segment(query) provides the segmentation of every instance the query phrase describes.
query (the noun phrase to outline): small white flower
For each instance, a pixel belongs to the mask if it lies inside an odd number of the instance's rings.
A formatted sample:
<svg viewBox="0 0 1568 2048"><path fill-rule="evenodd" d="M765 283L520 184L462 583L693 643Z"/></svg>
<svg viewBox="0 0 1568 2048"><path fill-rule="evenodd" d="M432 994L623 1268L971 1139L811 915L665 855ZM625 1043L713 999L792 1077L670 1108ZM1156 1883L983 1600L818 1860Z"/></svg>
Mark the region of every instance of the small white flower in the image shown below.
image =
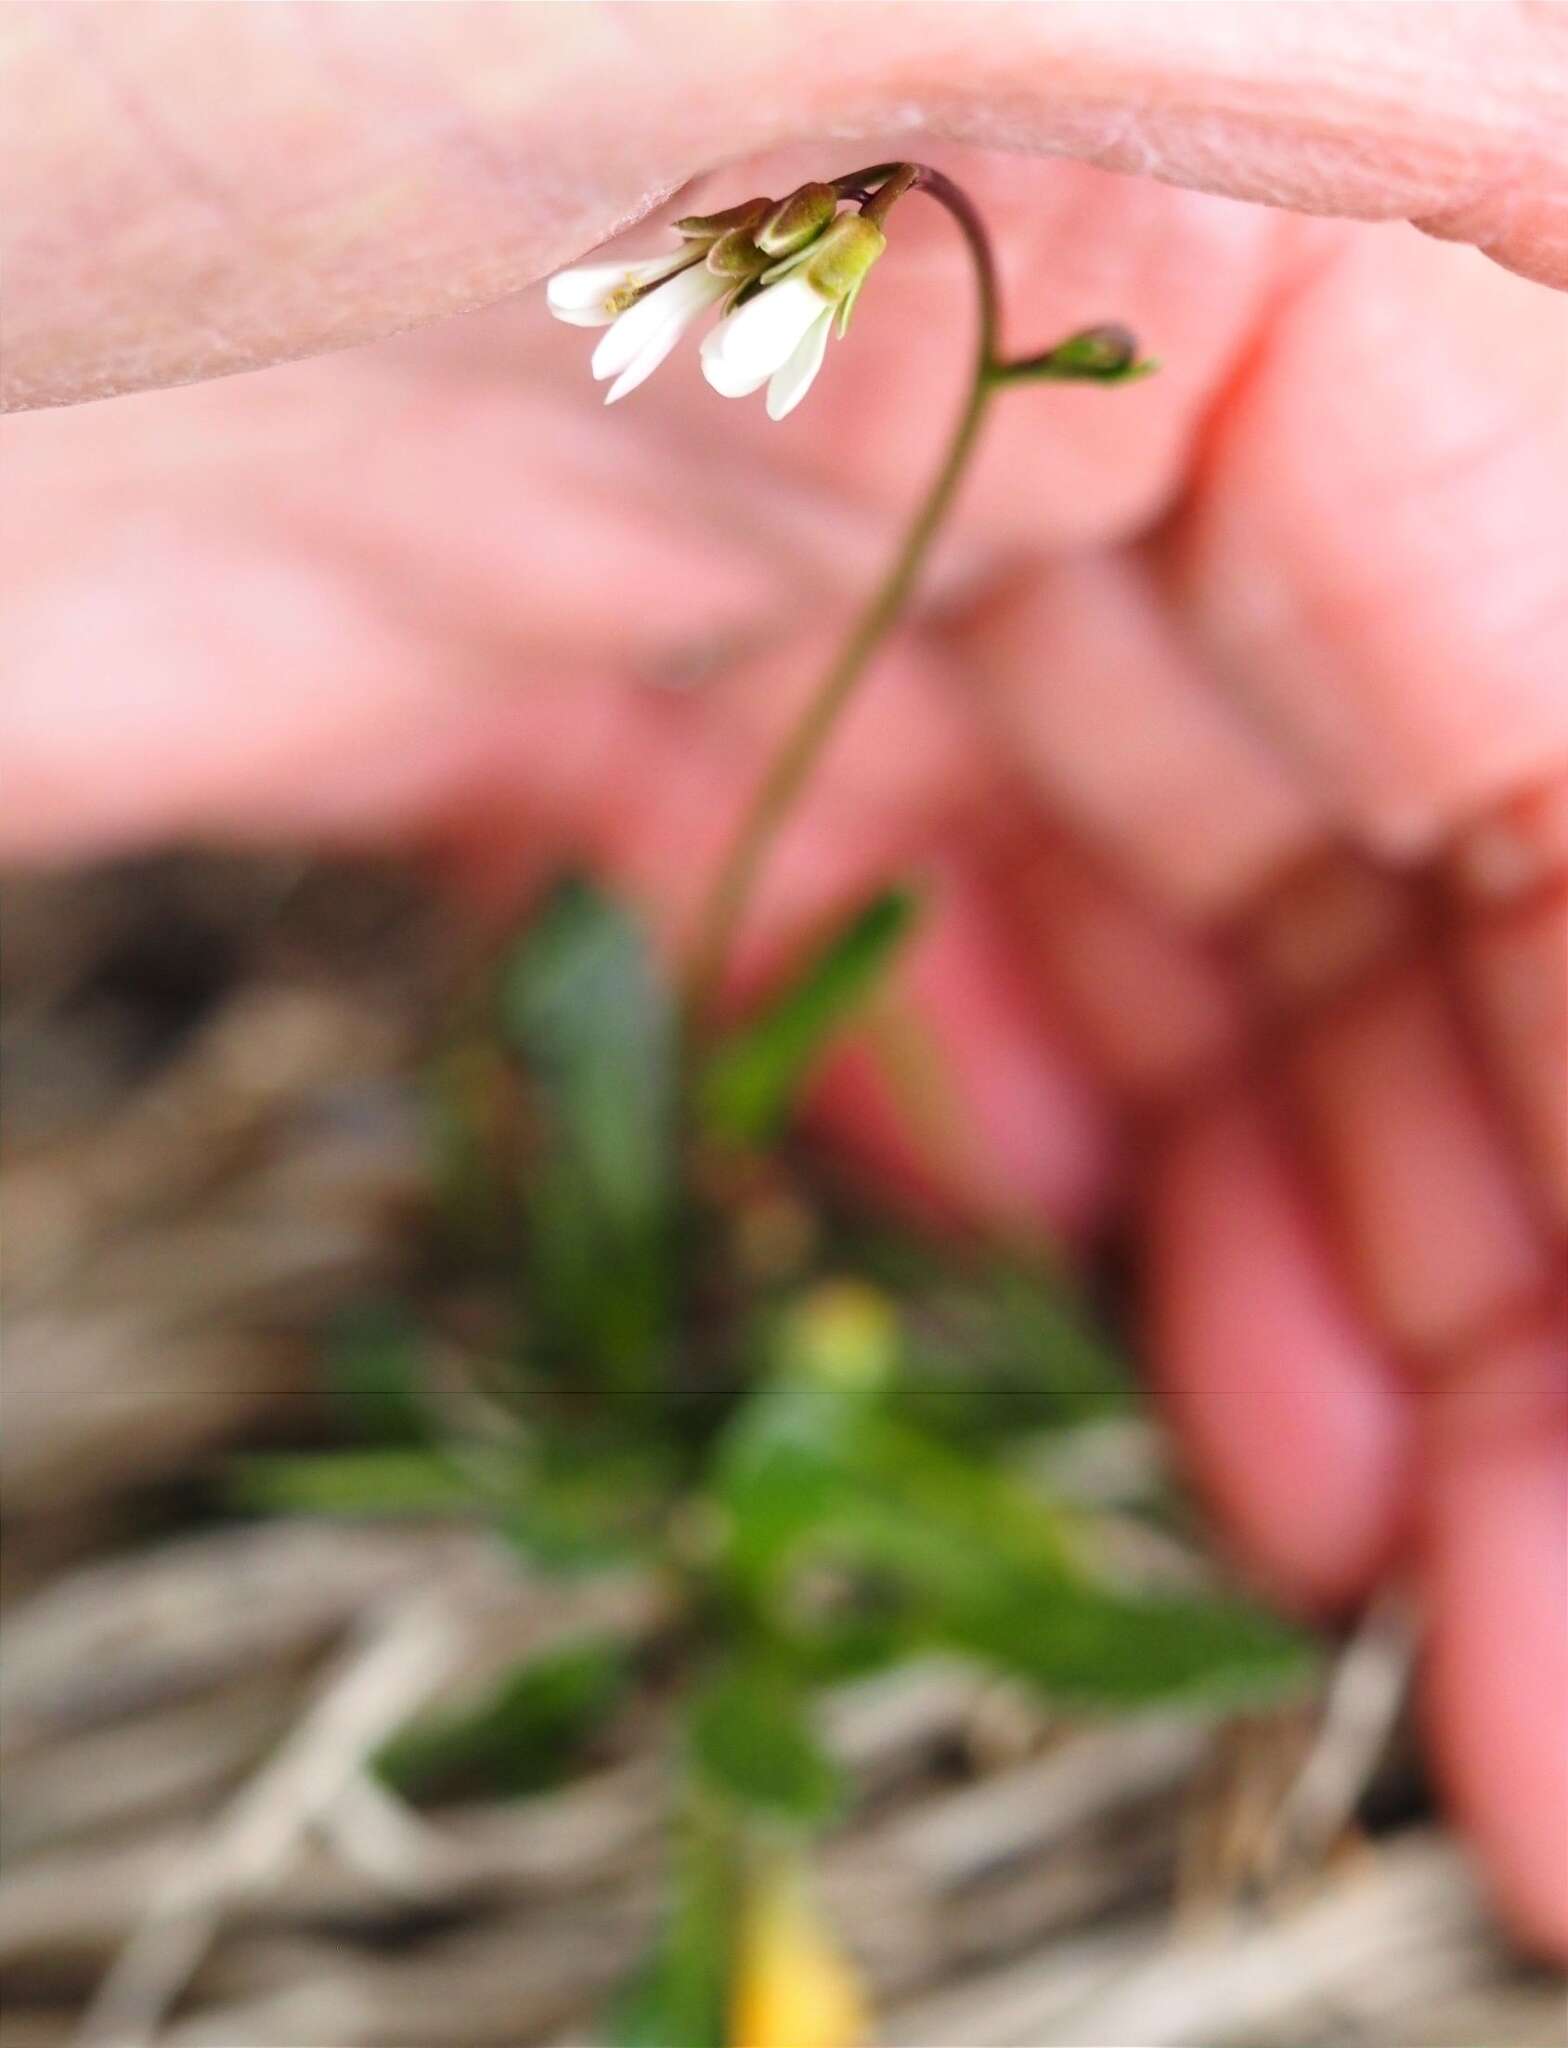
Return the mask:
<svg viewBox="0 0 1568 2048"><path fill-rule="evenodd" d="M615 402L637 387L659 366L694 319L726 295L733 281L717 276L700 262L678 272L620 313L596 347L590 366L596 380L615 379L606 395L606 404Z"/></svg>
<svg viewBox="0 0 1568 2048"><path fill-rule="evenodd" d="M744 303L705 338L701 353L703 371L710 385L724 397L746 396L769 383L768 408L771 417L782 418L804 395L821 364L835 307L802 272L797 270Z"/></svg>
<svg viewBox="0 0 1568 2048"><path fill-rule="evenodd" d="M725 396L746 396L766 383L768 416L781 420L802 400L821 368L831 327L837 315L842 333L867 271L886 245L880 226L863 215L840 215L799 251L763 275L762 288L744 300L707 336L702 351L703 372L711 386Z"/></svg>
<svg viewBox="0 0 1568 2048"><path fill-rule="evenodd" d="M842 333L866 271L886 246L881 228L865 215L835 215L836 187L810 184L776 205L762 198L720 213L676 222L686 246L672 256L576 267L552 278L546 290L551 313L569 324L607 328L592 357L593 376L611 382L605 402L613 403L640 385L667 356L690 323L711 306L727 300L727 316L702 345L702 363L708 382L724 396L742 396L768 384L767 411L780 420L800 402L819 372L835 313ZM769 256L784 247L783 259L769 266Z"/></svg>
<svg viewBox="0 0 1568 2048"><path fill-rule="evenodd" d="M615 303L617 297L653 283L691 260L689 252L680 251L634 261L592 264L566 270L553 276L547 284L547 303L554 317L569 324L592 327L611 325L624 308Z"/></svg>

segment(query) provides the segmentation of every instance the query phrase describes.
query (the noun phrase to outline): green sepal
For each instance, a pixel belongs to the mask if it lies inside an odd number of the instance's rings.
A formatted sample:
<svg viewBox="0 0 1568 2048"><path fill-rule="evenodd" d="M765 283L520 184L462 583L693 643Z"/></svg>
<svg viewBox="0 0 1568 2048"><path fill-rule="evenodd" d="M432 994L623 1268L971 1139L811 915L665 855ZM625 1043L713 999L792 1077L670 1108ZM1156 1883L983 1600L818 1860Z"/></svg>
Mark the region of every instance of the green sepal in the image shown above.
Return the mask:
<svg viewBox="0 0 1568 2048"><path fill-rule="evenodd" d="M759 281L763 286L770 286L803 267L810 259L814 252L814 245L808 244L803 248L785 257L762 272Z"/></svg>
<svg viewBox="0 0 1568 2048"><path fill-rule="evenodd" d="M834 218L838 208L839 196L835 185L811 181L801 186L781 200L756 231L756 246L769 257L777 258L797 253L815 240Z"/></svg>
<svg viewBox="0 0 1568 2048"><path fill-rule="evenodd" d="M709 248L705 260L707 269L716 276L746 281L761 274L766 269L768 258L758 249L747 228L735 228L720 236Z"/></svg>
<svg viewBox="0 0 1568 2048"><path fill-rule="evenodd" d="M733 229L753 229L765 220L776 204L770 197L760 196L708 215L682 217L672 224L676 232L691 240L715 240Z"/></svg>
<svg viewBox="0 0 1568 2048"><path fill-rule="evenodd" d="M886 248L886 236L873 220L861 214L846 213L833 222L811 246L805 273L810 283L820 294L835 304L861 284L866 273Z"/></svg>

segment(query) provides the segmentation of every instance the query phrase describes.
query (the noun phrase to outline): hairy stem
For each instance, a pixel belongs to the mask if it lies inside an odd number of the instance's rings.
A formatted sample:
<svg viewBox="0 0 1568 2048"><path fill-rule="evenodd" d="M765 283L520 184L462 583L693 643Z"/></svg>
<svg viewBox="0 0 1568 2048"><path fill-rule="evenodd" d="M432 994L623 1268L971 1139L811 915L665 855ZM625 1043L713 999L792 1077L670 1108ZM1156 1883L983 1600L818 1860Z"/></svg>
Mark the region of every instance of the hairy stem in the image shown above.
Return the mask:
<svg viewBox="0 0 1568 2048"><path fill-rule="evenodd" d="M921 191L947 209L966 240L976 284L977 329L968 390L940 465L885 571L816 692L766 768L712 885L701 918L686 991L686 1014L694 1035L710 1017L732 949L773 842L875 651L904 605L952 503L993 393L1007 385L1049 381L1128 382L1156 367L1139 358L1136 340L1125 328L1107 324L1083 330L1038 355L1008 360L1001 355L999 291L993 249L983 221L964 190L934 168L910 163L884 163L835 180L838 191L878 224L907 192Z"/></svg>
<svg viewBox="0 0 1568 2048"><path fill-rule="evenodd" d="M956 493L996 382L999 309L994 258L985 226L965 193L939 172L916 165L876 166L840 182L857 190L876 185L862 209L880 224L890 206L908 190L922 190L947 208L963 231L975 266L978 317L974 364L966 396L939 468L909 524L885 574L852 627L842 649L767 768L712 885L701 920L687 988L687 1017L699 1026L713 1006L735 938L771 845L872 655L904 605Z"/></svg>

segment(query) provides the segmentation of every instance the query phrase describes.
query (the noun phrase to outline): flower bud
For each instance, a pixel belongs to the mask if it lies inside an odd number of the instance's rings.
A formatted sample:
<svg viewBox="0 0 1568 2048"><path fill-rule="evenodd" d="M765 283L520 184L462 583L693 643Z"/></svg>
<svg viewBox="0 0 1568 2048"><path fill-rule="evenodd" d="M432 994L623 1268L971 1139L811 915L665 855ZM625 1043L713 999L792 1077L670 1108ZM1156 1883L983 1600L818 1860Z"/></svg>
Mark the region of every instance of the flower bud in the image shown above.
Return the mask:
<svg viewBox="0 0 1568 2048"><path fill-rule="evenodd" d="M839 196L834 185L815 182L802 185L775 206L757 230L755 236L757 247L774 260L796 253L813 240L833 219L838 207Z"/></svg>
<svg viewBox="0 0 1568 2048"><path fill-rule="evenodd" d="M690 240L714 241L734 228L754 229L774 208L774 202L768 197L758 197L709 215L684 217L672 223L675 231Z"/></svg>
<svg viewBox="0 0 1568 2048"><path fill-rule="evenodd" d="M782 1332L782 1361L793 1376L816 1387L843 1393L870 1393L885 1387L896 1374L900 1334L896 1314L886 1297L865 1283L845 1280L818 1284L796 1305Z"/></svg>
<svg viewBox="0 0 1568 2048"><path fill-rule="evenodd" d="M886 247L886 237L874 222L859 214L847 213L836 220L823 232L805 264L804 274L817 293L835 304L857 289L872 265Z"/></svg>
<svg viewBox="0 0 1568 2048"><path fill-rule="evenodd" d="M1132 366L1138 357L1138 341L1130 330L1120 324L1102 324L1079 331L1049 351L1049 360L1061 371L1090 377L1120 375Z"/></svg>
<svg viewBox="0 0 1568 2048"><path fill-rule="evenodd" d="M758 275L767 265L769 259L760 251L748 227L736 227L721 235L707 251L706 265L715 275L739 281Z"/></svg>

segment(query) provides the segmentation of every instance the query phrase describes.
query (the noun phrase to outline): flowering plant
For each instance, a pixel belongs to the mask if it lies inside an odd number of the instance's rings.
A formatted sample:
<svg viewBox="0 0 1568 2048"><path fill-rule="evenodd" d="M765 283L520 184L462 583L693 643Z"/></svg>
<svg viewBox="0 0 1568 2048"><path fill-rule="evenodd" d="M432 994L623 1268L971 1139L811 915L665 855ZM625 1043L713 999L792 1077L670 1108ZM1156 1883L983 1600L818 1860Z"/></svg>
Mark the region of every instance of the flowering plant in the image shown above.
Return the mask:
<svg viewBox="0 0 1568 2048"><path fill-rule="evenodd" d="M807 1849L849 1796L815 1711L819 1690L934 1651L1006 1673L1059 1700L1104 1706L1265 1693L1300 1673L1303 1645L1289 1630L1220 1593L1119 1583L1069 1514L1005 1463L998 1446L1030 1420L1053 1432L1119 1405L1121 1378L1047 1269L991 1264L978 1284L930 1246L897 1272L870 1246L825 1254L803 1179L775 1143L821 1050L889 972L917 915L908 892L888 889L832 933L738 1023L717 1005L732 937L775 833L919 570L997 391L1033 379L1121 382L1148 369L1122 328L1092 328L1033 358L1001 354L995 271L985 230L961 191L933 169L892 163L674 223L679 245L659 257L573 267L550 281L549 307L564 323L601 329L591 365L612 403L638 388L705 311L719 314L700 351L704 378L726 398L761 390L774 419L800 404L888 244L887 216L905 194L923 190L955 216L973 257L979 313L972 380L944 456L883 580L765 774L712 886L682 1005L625 907L579 882L559 889L499 967L488 1031L448 1048L435 1088L453 1161L449 1252L469 1328L483 1281L509 1306L488 1326L469 1404L441 1409L417 1373L424 1351L451 1353L450 1337L400 1325L350 1357L349 1384L376 1387L375 1420L398 1434L379 1462L286 1458L249 1482L276 1505L377 1501L388 1511L482 1516L540 1572L633 1571L655 1586L682 1671L663 1699L682 1730L670 1905L652 1951L612 2021L616 2048L851 2048L868 2025L863 1989L812 1894ZM639 1680L619 1650L582 1643L514 1673L466 1718L406 1732L380 1761L385 1780L408 1796L482 1755L530 1787L603 1732ZM981 1382L989 1362L1008 1377L1006 1402ZM527 1298L517 1307L517 1247L522 1246Z"/></svg>
<svg viewBox="0 0 1568 2048"><path fill-rule="evenodd" d="M833 330L843 338L869 273L887 248L886 218L905 193L922 190L953 214L972 254L979 326L969 390L946 453L890 567L826 676L769 766L712 885L687 988L686 1018L693 1034L702 1032L721 986L728 952L773 839L874 651L908 596L931 542L950 508L992 394L1005 384L1037 380L1129 381L1152 370L1127 330L1110 325L1084 330L1039 356L1008 359L1000 353L996 267L985 226L961 188L929 166L890 162L829 181L809 181L776 202L758 197L720 212L675 221L682 247L662 257L566 270L548 284L550 310L565 322L606 328L591 358L594 378L609 382L606 403L617 402L651 376L692 324L716 306L721 315L701 344L700 361L707 383L723 397L747 397L765 386L768 417L781 421L801 403L822 369ZM830 1943L815 1926L793 1879L782 1894L769 1879L764 1904L718 1945L721 1953L737 1946L741 1959L731 1995L730 2048L845 2048L860 2036L860 2002ZM756 1085L743 1048L709 1061L705 1107L720 1119ZM846 960L875 963L879 930L896 933L903 921L886 898L846 940ZM777 1720L774 1700L754 1691L741 1717ZM710 1985L707 2006L679 2023L699 2032L716 2010ZM818 1393L845 1394L845 1387L820 1385L827 1351L817 1346ZM783 1747L811 1752L790 1724ZM719 1905L708 1918L720 1926L731 1916ZM867 1389L852 1392L849 1412L856 1413Z"/></svg>

